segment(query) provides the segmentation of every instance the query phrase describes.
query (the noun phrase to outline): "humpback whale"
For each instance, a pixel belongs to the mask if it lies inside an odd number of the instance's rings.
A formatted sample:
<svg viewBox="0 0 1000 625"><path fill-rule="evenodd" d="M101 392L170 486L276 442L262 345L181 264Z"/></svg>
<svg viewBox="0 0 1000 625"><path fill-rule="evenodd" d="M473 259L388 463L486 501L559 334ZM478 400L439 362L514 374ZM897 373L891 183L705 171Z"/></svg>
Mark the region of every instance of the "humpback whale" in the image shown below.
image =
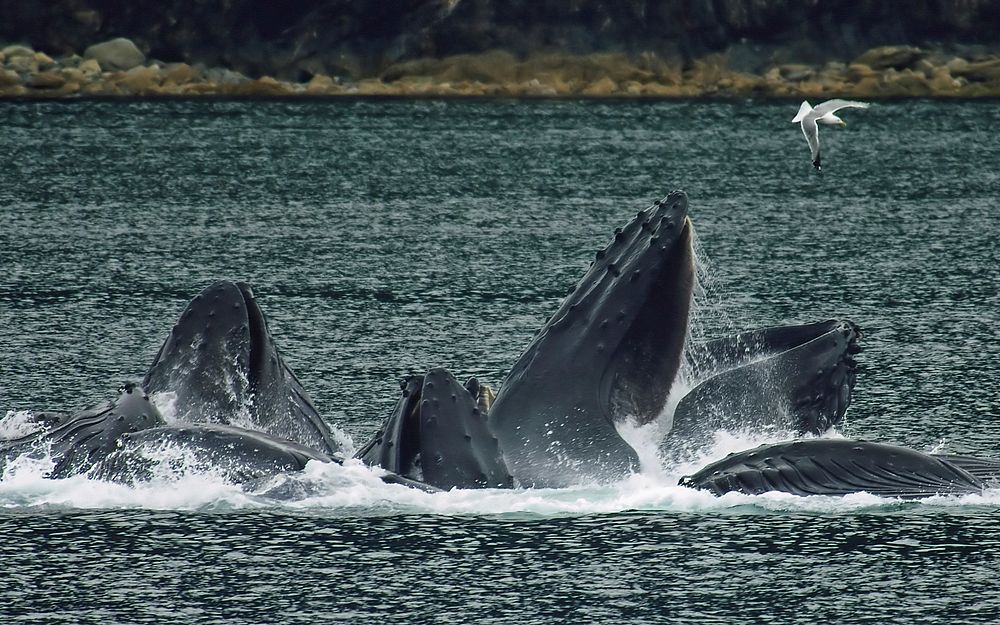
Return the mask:
<svg viewBox="0 0 1000 625"><path fill-rule="evenodd" d="M462 385L452 373L438 367L403 379L397 403L376 433L354 455L364 464L380 467L382 480L421 489L551 487L618 481L639 468L637 454L617 431L624 424L669 420L662 455L676 460L704 448L717 429L776 429L796 434L819 434L840 423L850 403L861 334L856 324L840 320L764 328L694 345L686 339L695 278L687 195L676 191L636 214L596 256L590 268L515 362L495 397L490 387L472 378ZM270 476L302 470L308 462L346 462L345 451L278 349L250 285L219 280L189 302L141 381L124 384L114 400L71 415L39 413L39 431L20 438L0 441L0 467L18 456L49 454L54 479L78 474L127 483L147 480L166 468L152 459L164 450L182 450L188 468L216 470L235 482L251 486ZM753 450L724 459L682 480L682 484L716 493L779 490L796 494L844 494L863 490L899 497L975 492L1000 473L1000 462L957 456L933 456L885 444L810 438ZM169 420L155 408L149 395L169 397L173 408ZM671 415L664 411L671 393L682 394Z"/></svg>
<svg viewBox="0 0 1000 625"><path fill-rule="evenodd" d="M489 424L499 439L509 469L522 486L559 487L582 481L614 481L639 468L636 453L618 434L615 425L631 416L641 422L653 421L665 403L680 366L694 282L694 265L686 194L674 193L637 214L624 228L617 230L611 244L596 253L596 260L580 282L514 364L489 413Z"/></svg>
<svg viewBox="0 0 1000 625"><path fill-rule="evenodd" d="M211 423L240 426L301 444L325 454L335 454L340 450L329 427L319 414L308 395L281 356L250 286L244 283L220 281L209 286L188 305L154 359L141 384L147 393L172 393L177 419L193 423Z"/></svg>
<svg viewBox="0 0 1000 625"><path fill-rule="evenodd" d="M250 483L276 474L302 470L310 460L343 463L341 448L295 375L284 362L249 284L220 281L207 287L187 305L141 382L125 382L114 399L71 415L41 412L36 417L43 428L25 436L0 442L0 471L9 461L26 454L38 457L48 454L54 464L47 476L61 479L83 473L95 478L127 483L149 480L157 469L153 452L171 449L184 453L184 470L212 470L237 483ZM169 423L149 399L154 392L169 395L175 415ZM437 488L390 472L381 476L384 481L432 491Z"/></svg>
<svg viewBox="0 0 1000 625"><path fill-rule="evenodd" d="M0 469L7 462L25 453L38 454L49 453L55 463L48 475L53 478L62 478L89 471L95 463L113 453L124 436L144 429L165 425L165 421L144 391L133 383L125 383L115 399L72 415L57 415L43 413L39 415L48 429L37 431L21 437L0 442Z"/></svg>
<svg viewBox="0 0 1000 625"><path fill-rule="evenodd" d="M460 488L512 488L513 481L499 448L499 443L486 424L486 413L480 406L480 387L474 379L462 386L447 369L435 368L423 375L411 376L401 382L401 397L383 427L355 455L367 464L380 467L393 473L443 489Z"/></svg>

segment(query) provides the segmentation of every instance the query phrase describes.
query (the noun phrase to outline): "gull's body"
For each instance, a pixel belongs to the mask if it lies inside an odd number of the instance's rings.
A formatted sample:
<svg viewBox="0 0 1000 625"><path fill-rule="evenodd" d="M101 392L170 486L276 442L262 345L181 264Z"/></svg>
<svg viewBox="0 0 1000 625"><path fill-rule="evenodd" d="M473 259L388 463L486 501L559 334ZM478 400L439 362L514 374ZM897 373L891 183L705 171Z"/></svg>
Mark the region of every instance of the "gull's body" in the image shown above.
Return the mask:
<svg viewBox="0 0 1000 625"><path fill-rule="evenodd" d="M822 103L813 108L807 101L803 101L797 114L791 122L800 122L802 131L810 147L812 163L815 169L821 170L820 148L818 130L818 124L846 126L845 122L834 113L839 110L845 108L868 108L870 104L863 102L834 99Z"/></svg>

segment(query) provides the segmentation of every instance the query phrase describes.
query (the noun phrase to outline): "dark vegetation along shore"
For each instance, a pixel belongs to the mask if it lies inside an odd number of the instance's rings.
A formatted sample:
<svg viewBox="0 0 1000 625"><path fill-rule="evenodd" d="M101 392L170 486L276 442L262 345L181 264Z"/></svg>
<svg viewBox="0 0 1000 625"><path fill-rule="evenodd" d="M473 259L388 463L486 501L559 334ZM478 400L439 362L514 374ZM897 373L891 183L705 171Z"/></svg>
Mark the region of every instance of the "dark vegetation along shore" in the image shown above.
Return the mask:
<svg viewBox="0 0 1000 625"><path fill-rule="evenodd" d="M31 98L138 96L300 96L355 95L714 97L976 97L1000 95L1000 0L524 0L255 0L50 0L46 2L0 0L0 98Z"/></svg>

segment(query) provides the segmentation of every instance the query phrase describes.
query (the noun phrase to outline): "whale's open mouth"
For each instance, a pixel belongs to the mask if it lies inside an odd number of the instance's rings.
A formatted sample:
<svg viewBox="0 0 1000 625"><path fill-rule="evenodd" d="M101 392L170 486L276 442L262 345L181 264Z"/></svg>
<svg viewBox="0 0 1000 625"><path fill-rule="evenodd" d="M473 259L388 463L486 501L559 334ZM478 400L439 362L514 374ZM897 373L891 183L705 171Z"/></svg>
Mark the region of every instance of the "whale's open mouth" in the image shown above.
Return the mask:
<svg viewBox="0 0 1000 625"><path fill-rule="evenodd" d="M259 384L258 373L263 370L266 365L266 360L269 356L266 349L270 342L266 321L262 311L256 301L250 285L237 281L236 285L239 290L239 295L242 299L242 304L246 312L247 333L249 334L249 349L247 374L251 390ZM239 307L240 302L236 301L233 306Z"/></svg>
<svg viewBox="0 0 1000 625"><path fill-rule="evenodd" d="M422 375L409 376L401 382L401 397L383 427L356 455L368 464L375 464L405 478L447 489L455 488L512 487L513 480L504 464L497 440L489 431L484 416L479 408L480 386L474 379L462 386L446 369L435 368Z"/></svg>
<svg viewBox="0 0 1000 625"><path fill-rule="evenodd" d="M662 409L681 364L694 280L691 221L687 218L688 196L679 190L639 212L623 227L616 230L613 240L597 254L589 270L513 366L490 411L490 426L499 440L511 472L523 485L556 486L590 480L603 481L617 479L638 467L636 452L618 435L615 422L631 417L650 422Z"/></svg>
<svg viewBox="0 0 1000 625"><path fill-rule="evenodd" d="M608 405L611 417L615 422L631 416L643 424L652 421L661 411L676 378L682 361L695 277L694 258L692 248L692 225L689 217L685 217L678 237L654 270L656 274L652 279L643 302L637 304L637 312L633 318L605 375L608 385Z"/></svg>
<svg viewBox="0 0 1000 625"><path fill-rule="evenodd" d="M143 387L150 393L172 392L176 398L174 406L177 419L193 423L232 425L282 438L312 447L326 454L336 453L338 448L329 429L294 375L285 364L268 329L266 319L249 284L221 281L209 286L188 305L155 358L143 381Z"/></svg>

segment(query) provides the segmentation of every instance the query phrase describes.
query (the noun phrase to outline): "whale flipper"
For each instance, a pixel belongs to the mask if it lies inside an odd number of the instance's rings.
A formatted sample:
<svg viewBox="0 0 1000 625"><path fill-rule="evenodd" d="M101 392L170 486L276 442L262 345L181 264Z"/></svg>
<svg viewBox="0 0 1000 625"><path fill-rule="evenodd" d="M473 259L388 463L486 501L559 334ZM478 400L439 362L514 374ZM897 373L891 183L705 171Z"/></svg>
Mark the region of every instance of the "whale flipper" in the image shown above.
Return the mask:
<svg viewBox="0 0 1000 625"><path fill-rule="evenodd" d="M474 387L462 386L448 370L437 368L422 376L412 376L404 380L402 395L382 430L355 455L364 462L441 489L462 488L511 488L512 479L505 465L496 439L489 430L485 418L471 392Z"/></svg>
<svg viewBox="0 0 1000 625"><path fill-rule="evenodd" d="M143 385L149 393L174 393L176 418L189 422L236 425L300 443L326 454L337 453L339 447L308 395L282 358L268 329L266 320L249 286L243 283L221 281L207 287L188 305L155 358L143 381Z"/></svg>
<svg viewBox="0 0 1000 625"><path fill-rule="evenodd" d="M599 253L591 268L512 367L489 412L490 427L499 440L507 465L516 480L523 486L559 487L582 482L619 480L639 467L636 453L617 433L616 424L630 417L644 423L655 418L665 402L680 365L694 280L691 228L687 216L687 195L676 191L643 211L616 233L614 241Z"/></svg>
<svg viewBox="0 0 1000 625"><path fill-rule="evenodd" d="M739 431L775 428L803 433L822 433L841 421L850 402L851 392L856 380L856 364L853 356L859 352L858 341L861 335L856 325L848 321L829 320L811 324L765 328L709 342L691 349L693 376L702 381L680 400L675 410L671 427L663 445L666 457L688 454L706 448L717 430Z"/></svg>
<svg viewBox="0 0 1000 625"><path fill-rule="evenodd" d="M681 480L681 485L711 491L715 496L735 491L753 495L774 491L802 495L844 495L865 491L878 496L910 499L941 495L979 494L986 486L981 479L943 457L889 444L843 439L807 439L764 446L730 455Z"/></svg>

